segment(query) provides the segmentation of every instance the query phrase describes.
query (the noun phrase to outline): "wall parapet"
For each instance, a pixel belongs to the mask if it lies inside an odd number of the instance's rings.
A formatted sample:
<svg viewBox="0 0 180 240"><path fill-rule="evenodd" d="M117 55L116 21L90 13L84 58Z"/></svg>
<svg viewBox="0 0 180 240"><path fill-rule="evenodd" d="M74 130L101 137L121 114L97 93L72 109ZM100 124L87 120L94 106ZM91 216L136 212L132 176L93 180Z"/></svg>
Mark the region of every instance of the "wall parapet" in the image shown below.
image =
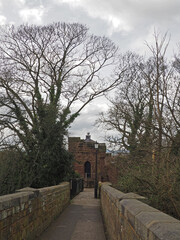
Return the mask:
<svg viewBox="0 0 180 240"><path fill-rule="evenodd" d="M26 188L18 190L17 193L0 196L0 240L21 240L19 239L28 240L32 240L39 236L50 224L63 210L70 202L70 186L68 182L64 182L56 186L42 188L40 189Z"/></svg>
<svg viewBox="0 0 180 240"><path fill-rule="evenodd" d="M139 199L143 198L136 194L130 193L126 194L117 190L113 188L108 184L102 184L101 189L101 206L107 233L108 237L108 240L158 240L180 240L180 221L138 200Z"/></svg>

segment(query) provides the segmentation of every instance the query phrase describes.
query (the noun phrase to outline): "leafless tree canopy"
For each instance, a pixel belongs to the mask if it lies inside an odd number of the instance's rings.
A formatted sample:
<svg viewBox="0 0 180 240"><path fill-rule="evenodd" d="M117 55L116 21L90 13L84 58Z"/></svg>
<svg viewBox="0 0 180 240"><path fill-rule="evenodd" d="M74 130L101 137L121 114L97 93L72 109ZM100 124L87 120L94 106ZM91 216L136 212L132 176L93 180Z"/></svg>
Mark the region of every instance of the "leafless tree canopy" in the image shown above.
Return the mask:
<svg viewBox="0 0 180 240"><path fill-rule="evenodd" d="M108 38L89 35L86 27L80 24L55 23L47 26L33 26L23 25L17 28L13 26L1 27L0 32L0 87L1 91L0 104L0 119L1 132L4 137L2 144L5 144L12 140L20 141L26 149L27 144L25 138L43 129L42 125L45 120L44 116L49 114L49 125L57 121L63 121L62 125L72 122L77 115L90 101L115 87L120 79L120 75L114 77L110 74L107 74L115 64L116 60L117 47ZM7 133L11 136L7 139ZM4 135L4 130L6 130L6 134ZM64 126L65 130L68 125ZM12 138L13 134L15 138Z"/></svg>
<svg viewBox="0 0 180 240"><path fill-rule="evenodd" d="M10 26L0 28L0 135L0 143L1 149L6 148L14 148L19 151L25 161L22 164L24 173L20 179L25 179L28 173L30 177L24 181L26 185L33 186L43 186L51 184L56 184L62 180L68 175L72 165L72 159L68 155L64 147L64 138L71 124L85 106L94 99L109 91L117 86L123 74L125 66L122 66L122 72L112 75L117 64L117 54L118 50L114 43L107 38L90 35L87 28L80 24L55 23L47 26L35 26L23 25L18 27Z"/></svg>
<svg viewBox="0 0 180 240"><path fill-rule="evenodd" d="M101 113L98 123L105 129L110 130L116 130L116 137L110 135L106 138L110 143L127 150L128 154L125 156L121 154L117 157L116 166L119 170L119 181L118 186L121 191L133 191L146 196L153 206L174 216L180 218L180 209L179 205L180 193L179 189L180 179L179 171L180 167L180 58L178 52L173 61L168 61L166 57L166 52L169 42L166 34L160 38L159 33L155 32L154 37L154 45L146 44L151 52L151 56L147 59L134 53L126 53L124 58L128 66L116 91L115 97L110 98L111 106L106 113Z"/></svg>
<svg viewBox="0 0 180 240"><path fill-rule="evenodd" d="M160 153L162 149L171 145L176 135L179 134L180 118L179 119L180 107L179 103L180 97L179 62L178 56L174 62L168 62L166 58L166 51L168 44L166 33L161 40L157 33L155 35L155 46L148 46L151 51L152 56L147 59L134 53L129 53L125 54L124 58L127 68L120 83L116 89L116 93L114 98L110 98L111 106L107 113L101 113L99 123L107 128L112 130L116 129L118 133L118 137L108 137L109 141L127 149L128 150L134 152L134 150L152 152L153 149Z"/></svg>

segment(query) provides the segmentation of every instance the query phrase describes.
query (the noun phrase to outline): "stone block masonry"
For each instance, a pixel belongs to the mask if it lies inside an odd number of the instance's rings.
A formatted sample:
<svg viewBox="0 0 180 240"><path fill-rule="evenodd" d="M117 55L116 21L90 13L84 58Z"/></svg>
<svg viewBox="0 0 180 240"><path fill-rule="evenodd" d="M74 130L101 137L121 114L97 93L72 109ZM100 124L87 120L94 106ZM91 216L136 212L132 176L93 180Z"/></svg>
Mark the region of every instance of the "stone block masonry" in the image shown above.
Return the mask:
<svg viewBox="0 0 180 240"><path fill-rule="evenodd" d="M92 140L90 134L88 133L85 140L78 137L69 137L68 140L68 146L69 150L74 156L75 161L74 164L74 169L84 180L84 186L90 188L94 187L94 183L96 171L96 152L95 145L96 141ZM103 181L103 178L104 180L106 176L105 173L105 165L106 149L106 145L103 143L98 143L97 158L97 176L99 181Z"/></svg>
<svg viewBox="0 0 180 240"><path fill-rule="evenodd" d="M141 196L131 193L126 194L119 191L113 188L109 185L104 183L101 187L101 207L107 233L107 239L110 240L180 240L180 221L156 209L151 207L144 203L138 200Z"/></svg>
<svg viewBox="0 0 180 240"><path fill-rule="evenodd" d="M70 188L69 183L62 183L62 184L55 186L38 189L28 188L21 189L13 194L5 195L0 197L0 240L32 240L39 236L50 224L63 210L70 202Z"/></svg>

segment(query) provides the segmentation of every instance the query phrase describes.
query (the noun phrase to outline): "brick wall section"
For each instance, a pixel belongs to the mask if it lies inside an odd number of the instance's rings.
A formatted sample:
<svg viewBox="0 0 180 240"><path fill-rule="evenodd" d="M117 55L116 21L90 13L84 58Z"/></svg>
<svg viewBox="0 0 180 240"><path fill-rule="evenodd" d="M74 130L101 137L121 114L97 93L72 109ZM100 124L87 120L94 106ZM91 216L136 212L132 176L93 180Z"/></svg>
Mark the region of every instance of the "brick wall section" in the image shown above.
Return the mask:
<svg viewBox="0 0 180 240"><path fill-rule="evenodd" d="M101 189L101 206L105 224L108 238L108 240L180 240L180 221L151 207L137 199L142 197L132 193L125 194L113 188L107 184L102 184Z"/></svg>
<svg viewBox="0 0 180 240"><path fill-rule="evenodd" d="M28 188L21 189L17 193L6 195L0 197L0 240L33 240L43 232L49 225L63 210L70 202L70 190L69 183L62 183L62 184L55 186L38 189Z"/></svg>
<svg viewBox="0 0 180 240"><path fill-rule="evenodd" d="M92 180L94 183L95 173L95 168L96 154L96 150L94 146L95 142L94 141L88 142L78 137L71 137L68 139L69 143L69 151L74 155L75 161L74 166L74 170L79 173L82 178L85 178L84 167L85 162L89 161L91 165L91 178L88 180ZM100 142L98 147L97 162L97 166L98 176L98 180L100 180L105 177L105 171L104 171L106 152L106 148L105 144L101 143Z"/></svg>
<svg viewBox="0 0 180 240"><path fill-rule="evenodd" d="M118 183L118 179L119 177L118 173L118 169L116 165L111 163L107 164L106 164L104 168L105 176L106 176L105 181L108 181L115 185Z"/></svg>

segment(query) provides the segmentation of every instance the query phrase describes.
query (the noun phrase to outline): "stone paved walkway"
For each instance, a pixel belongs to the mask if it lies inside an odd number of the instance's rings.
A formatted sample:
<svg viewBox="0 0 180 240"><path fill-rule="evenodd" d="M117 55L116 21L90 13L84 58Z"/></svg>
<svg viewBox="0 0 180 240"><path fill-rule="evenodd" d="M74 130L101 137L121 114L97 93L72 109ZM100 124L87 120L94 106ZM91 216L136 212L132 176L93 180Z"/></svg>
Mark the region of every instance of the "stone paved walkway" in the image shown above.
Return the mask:
<svg viewBox="0 0 180 240"><path fill-rule="evenodd" d="M84 192L82 192L72 200L71 204L64 210L60 217L56 219L44 233L37 240L105 240L105 237L100 209L100 199L94 199L94 193L93 189L84 189Z"/></svg>

